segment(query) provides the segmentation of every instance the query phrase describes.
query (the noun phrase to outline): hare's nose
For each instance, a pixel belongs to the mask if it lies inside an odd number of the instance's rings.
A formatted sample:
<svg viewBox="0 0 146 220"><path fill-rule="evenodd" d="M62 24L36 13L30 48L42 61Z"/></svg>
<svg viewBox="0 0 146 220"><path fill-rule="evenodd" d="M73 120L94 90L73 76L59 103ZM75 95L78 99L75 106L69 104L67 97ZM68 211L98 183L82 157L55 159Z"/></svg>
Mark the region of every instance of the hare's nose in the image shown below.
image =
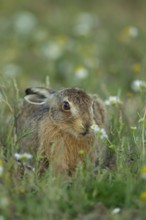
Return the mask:
<svg viewBox="0 0 146 220"><path fill-rule="evenodd" d="M84 131L82 133L83 137L84 136L89 133L90 124L87 124L87 122L84 126Z"/></svg>

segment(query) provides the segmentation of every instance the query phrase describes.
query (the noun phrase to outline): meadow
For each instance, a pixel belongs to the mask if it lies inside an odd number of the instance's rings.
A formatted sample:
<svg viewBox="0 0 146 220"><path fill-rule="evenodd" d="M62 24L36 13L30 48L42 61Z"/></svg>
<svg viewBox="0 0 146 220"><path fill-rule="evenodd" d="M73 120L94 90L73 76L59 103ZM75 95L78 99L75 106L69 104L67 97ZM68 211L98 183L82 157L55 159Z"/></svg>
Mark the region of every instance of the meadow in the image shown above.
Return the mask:
<svg viewBox="0 0 146 220"><path fill-rule="evenodd" d="M73 220L146 220L146 214L146 51L146 30L145 26L146 4L145 0L110 0L75 1L71 2L65 0L55 1L49 0L22 0L18 4L18 0L8 1L2 0L0 10L0 220L27 220ZM62 175L54 176L51 167L44 176L39 177L36 171L28 172L21 179L18 173L18 166L16 160L16 154L19 150L20 146L14 131L15 123L15 118L22 104L25 89L32 86L45 86L55 89L67 87L79 87L88 92L98 94L105 103L107 110L108 125L107 130L107 136L102 143L110 150L109 159L115 158L115 163L109 167L97 167L95 171L88 160L85 168L79 164L71 179L67 179ZM22 157L23 163L30 159Z"/></svg>

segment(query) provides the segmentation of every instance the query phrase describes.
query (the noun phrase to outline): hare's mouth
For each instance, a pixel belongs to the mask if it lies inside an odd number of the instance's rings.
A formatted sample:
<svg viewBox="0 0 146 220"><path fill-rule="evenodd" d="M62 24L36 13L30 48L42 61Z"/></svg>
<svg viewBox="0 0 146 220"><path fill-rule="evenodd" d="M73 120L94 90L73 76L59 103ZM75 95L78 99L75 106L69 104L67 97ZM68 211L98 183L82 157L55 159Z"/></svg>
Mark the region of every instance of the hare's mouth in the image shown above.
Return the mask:
<svg viewBox="0 0 146 220"><path fill-rule="evenodd" d="M87 136L91 135L91 130L88 128L84 129L80 134L82 136Z"/></svg>
<svg viewBox="0 0 146 220"><path fill-rule="evenodd" d="M87 136L85 135L89 134L89 131L87 130L83 131L85 132L79 133L83 136Z"/></svg>
<svg viewBox="0 0 146 220"><path fill-rule="evenodd" d="M88 124L87 123L84 127L84 128L80 134L83 136L89 135L91 133L90 129L90 125Z"/></svg>

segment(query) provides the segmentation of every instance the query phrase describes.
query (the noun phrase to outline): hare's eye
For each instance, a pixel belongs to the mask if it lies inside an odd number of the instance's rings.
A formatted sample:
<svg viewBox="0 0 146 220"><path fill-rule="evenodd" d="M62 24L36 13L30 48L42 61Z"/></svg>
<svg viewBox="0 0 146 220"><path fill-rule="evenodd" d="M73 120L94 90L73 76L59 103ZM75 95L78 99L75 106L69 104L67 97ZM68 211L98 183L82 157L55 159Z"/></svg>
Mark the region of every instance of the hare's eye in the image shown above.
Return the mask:
<svg viewBox="0 0 146 220"><path fill-rule="evenodd" d="M64 101L63 104L63 109L66 110L70 110L70 106L68 102L66 101Z"/></svg>

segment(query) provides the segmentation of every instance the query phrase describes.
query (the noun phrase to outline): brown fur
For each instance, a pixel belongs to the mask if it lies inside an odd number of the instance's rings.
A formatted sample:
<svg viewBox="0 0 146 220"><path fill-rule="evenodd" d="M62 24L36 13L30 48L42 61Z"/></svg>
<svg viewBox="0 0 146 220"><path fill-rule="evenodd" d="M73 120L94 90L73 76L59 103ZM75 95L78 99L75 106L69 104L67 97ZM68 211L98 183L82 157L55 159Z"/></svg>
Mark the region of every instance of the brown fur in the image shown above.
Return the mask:
<svg viewBox="0 0 146 220"><path fill-rule="evenodd" d="M48 161L53 160L54 166L56 171L58 170L60 171L67 170L71 171L74 170L79 160L80 161L85 161L85 158L90 155L91 161L95 161L93 149L95 138L94 134L90 135L86 137L76 138L73 136L60 130L59 130L57 126L51 123L49 119L44 118L41 122L39 129L39 138L40 142L39 151L44 158L48 160Z"/></svg>
<svg viewBox="0 0 146 220"><path fill-rule="evenodd" d="M49 92L48 93L45 103L43 101L43 104L38 106L27 103L26 102L17 118L17 128L19 136L26 128L30 131L30 135L22 139L21 144L22 145L21 149L24 151L35 152L39 155L40 159L40 166L39 168L41 172L51 161L54 165L55 172L72 172L76 167L79 161L85 161L86 157L89 157L92 162L95 163L96 157L96 151L95 147L98 142L94 133L91 129L91 125L95 122L100 127L105 127L105 113L104 108L101 101L79 89L64 89L53 94L53 98ZM68 100L72 108L68 111L62 111L62 104L64 100ZM26 93L28 99L29 101L29 95L34 94L30 88L29 93L30 94ZM40 90L39 99L39 103L40 101L41 88ZM36 102L38 93L36 95L35 103Z"/></svg>

